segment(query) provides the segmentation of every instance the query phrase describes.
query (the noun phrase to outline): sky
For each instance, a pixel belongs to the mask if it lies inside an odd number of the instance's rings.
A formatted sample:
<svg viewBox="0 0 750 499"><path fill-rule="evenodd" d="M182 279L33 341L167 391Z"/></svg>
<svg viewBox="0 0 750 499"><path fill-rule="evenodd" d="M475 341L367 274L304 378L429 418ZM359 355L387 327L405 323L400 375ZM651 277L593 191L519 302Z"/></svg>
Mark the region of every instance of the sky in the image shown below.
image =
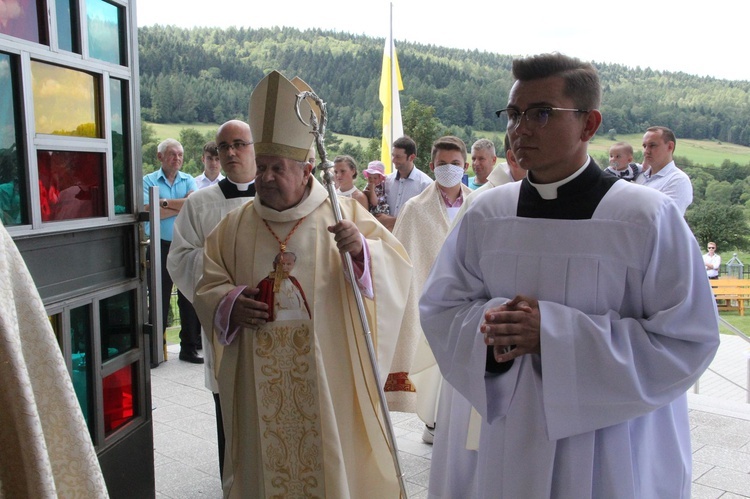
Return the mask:
<svg viewBox="0 0 750 499"><path fill-rule="evenodd" d="M574 1L546 0L507 2L479 0L460 0L456 2L416 0L317 0L313 1L283 0L276 2L246 2L242 0L213 0L197 7L187 7L184 0L141 0L137 5L138 26L162 25L218 27L241 26L251 28L286 26L300 29L317 28L382 38L388 35L390 5L393 4L393 35L397 45L403 41L521 56L555 51L590 61L621 64L632 68L640 67L734 80L750 80L750 54L745 0L718 0L705 4L664 0L631 0L620 4L612 1L578 0Z"/></svg>

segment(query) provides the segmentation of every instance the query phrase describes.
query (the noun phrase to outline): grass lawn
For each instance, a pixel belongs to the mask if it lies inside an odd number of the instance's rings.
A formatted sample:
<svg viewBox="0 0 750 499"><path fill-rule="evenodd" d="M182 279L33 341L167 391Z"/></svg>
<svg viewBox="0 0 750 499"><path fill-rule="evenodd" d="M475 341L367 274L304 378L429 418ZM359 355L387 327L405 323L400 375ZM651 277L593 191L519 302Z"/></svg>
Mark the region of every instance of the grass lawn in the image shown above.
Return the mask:
<svg viewBox="0 0 750 499"><path fill-rule="evenodd" d="M168 327L166 335L168 344L180 344L180 339L179 337L180 327L178 323L177 325Z"/></svg>
<svg viewBox="0 0 750 499"><path fill-rule="evenodd" d="M218 124L194 123L196 124L168 124L150 123L154 128L157 140L160 141L169 138L179 139L180 131L187 128L193 128L197 130L202 134L203 134L209 131L215 134L218 128Z"/></svg>
<svg viewBox="0 0 750 499"><path fill-rule="evenodd" d="M747 335L750 335L750 316L747 315L743 316L739 316L738 312L734 311L727 311L725 312L720 312L720 317L727 321L733 326ZM719 330L723 334L734 334L732 331L722 325Z"/></svg>
<svg viewBox="0 0 750 499"><path fill-rule="evenodd" d="M349 143L356 145L360 145L364 149L368 148L369 138L340 134L334 133L333 135L337 138L342 139L342 144Z"/></svg>

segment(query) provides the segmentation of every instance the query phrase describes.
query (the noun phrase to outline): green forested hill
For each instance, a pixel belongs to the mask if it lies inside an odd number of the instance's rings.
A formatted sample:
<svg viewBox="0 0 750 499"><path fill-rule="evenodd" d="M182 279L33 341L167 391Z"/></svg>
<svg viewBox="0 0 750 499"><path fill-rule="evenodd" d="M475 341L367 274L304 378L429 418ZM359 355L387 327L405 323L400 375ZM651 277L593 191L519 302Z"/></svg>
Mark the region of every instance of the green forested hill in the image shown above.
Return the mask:
<svg viewBox="0 0 750 499"><path fill-rule="evenodd" d="M278 69L289 77L298 76L307 81L328 104L331 129L339 133L368 137L379 136L381 113L378 91L384 39L330 31L293 29L203 28L186 29L169 26L139 27L141 103L144 120L160 123L220 123L230 118L246 116L251 89L269 70ZM597 64L604 87L602 110L604 121L599 133L641 133L648 125L668 125L681 138L708 139L750 145L750 82L739 82L609 64ZM434 115L443 126L467 127L476 130L498 130L494 110L504 107L512 80L510 73L511 56L402 42L397 41L399 60L405 88L400 97L404 108L412 101L434 108Z"/></svg>

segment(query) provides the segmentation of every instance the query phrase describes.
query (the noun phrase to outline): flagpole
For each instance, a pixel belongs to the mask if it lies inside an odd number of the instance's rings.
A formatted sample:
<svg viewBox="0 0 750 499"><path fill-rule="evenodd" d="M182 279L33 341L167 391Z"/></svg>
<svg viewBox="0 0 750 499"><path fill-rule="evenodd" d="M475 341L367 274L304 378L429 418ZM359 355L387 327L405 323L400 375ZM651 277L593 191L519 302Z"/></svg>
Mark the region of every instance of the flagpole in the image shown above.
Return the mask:
<svg viewBox="0 0 750 499"><path fill-rule="evenodd" d="M391 155L392 143L403 135L403 128L400 105L399 91L403 89L399 67L397 52L393 38L393 6L391 2L389 14L389 31L385 38L383 53L383 60L381 68L381 76L379 88L379 99L383 106L381 145L381 160L386 167L386 173L391 173L393 169Z"/></svg>
<svg viewBox="0 0 750 499"><path fill-rule="evenodd" d="M390 126L389 135L390 133L389 142L389 146L392 150L394 139L394 123L393 100L393 90L395 74L394 69L395 69L394 54L393 55L395 42L393 38L393 19L392 15L393 9L393 3L390 1L389 31L389 35L390 45L389 50L390 72L389 93L391 101ZM391 163L391 171L393 171L393 166ZM392 151L388 151L389 156Z"/></svg>

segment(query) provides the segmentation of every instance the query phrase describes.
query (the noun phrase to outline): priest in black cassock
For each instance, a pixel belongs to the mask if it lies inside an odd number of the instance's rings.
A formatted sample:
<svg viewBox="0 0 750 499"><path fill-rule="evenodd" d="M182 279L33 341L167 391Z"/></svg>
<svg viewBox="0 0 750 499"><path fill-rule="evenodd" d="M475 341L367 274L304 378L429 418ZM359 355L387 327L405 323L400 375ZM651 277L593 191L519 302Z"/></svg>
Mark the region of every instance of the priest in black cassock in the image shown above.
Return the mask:
<svg viewBox="0 0 750 499"><path fill-rule="evenodd" d="M247 123L237 120L230 120L219 127L216 138L217 147L221 164L226 176L216 184L197 191L187 198L183 207L175 222L173 238L167 262L167 268L175 284L187 299L193 302L195 288L203 272L203 250L205 239L227 213L240 206L255 196L255 186L254 181L256 173L255 155L251 130ZM218 385L214 371L216 357L220 355L220 346L215 346L202 327L201 331L205 371L205 385L214 395L217 425L220 474L223 474L224 444L224 436L221 411L218 393Z"/></svg>

